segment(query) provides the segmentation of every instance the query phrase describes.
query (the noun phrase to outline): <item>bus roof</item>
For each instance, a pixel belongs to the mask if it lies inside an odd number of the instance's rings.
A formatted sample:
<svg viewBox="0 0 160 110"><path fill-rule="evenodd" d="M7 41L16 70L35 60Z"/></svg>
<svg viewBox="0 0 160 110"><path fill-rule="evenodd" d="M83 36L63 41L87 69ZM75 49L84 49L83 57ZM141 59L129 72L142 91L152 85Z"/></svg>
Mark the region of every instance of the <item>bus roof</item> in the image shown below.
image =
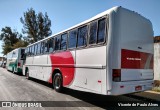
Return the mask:
<svg viewBox="0 0 160 110"><path fill-rule="evenodd" d="M25 49L27 47L21 47L17 48L7 53L8 54L16 50L21 49Z"/></svg>

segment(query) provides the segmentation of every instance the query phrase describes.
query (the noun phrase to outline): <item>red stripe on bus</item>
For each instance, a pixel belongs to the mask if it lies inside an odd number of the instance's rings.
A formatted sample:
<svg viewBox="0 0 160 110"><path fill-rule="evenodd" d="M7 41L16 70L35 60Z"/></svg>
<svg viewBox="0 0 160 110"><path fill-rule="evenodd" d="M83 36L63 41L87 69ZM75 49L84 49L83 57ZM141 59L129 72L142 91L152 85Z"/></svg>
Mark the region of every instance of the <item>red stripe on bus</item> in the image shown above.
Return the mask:
<svg viewBox="0 0 160 110"><path fill-rule="evenodd" d="M122 49L121 52L121 68L132 69L153 69L153 54L142 52L135 51L131 50Z"/></svg>
<svg viewBox="0 0 160 110"><path fill-rule="evenodd" d="M56 68L60 69L61 73L62 73L63 81L63 86L65 86L69 85L72 81L74 77L74 74L75 70L74 66L73 66L69 68L65 68L61 66L54 66L55 65L66 65L64 64L74 65L74 59L71 53L72 52L67 51L65 52L56 53L50 54L50 56L51 62L53 66L52 66L52 73ZM52 76L50 76L49 82L52 83Z"/></svg>

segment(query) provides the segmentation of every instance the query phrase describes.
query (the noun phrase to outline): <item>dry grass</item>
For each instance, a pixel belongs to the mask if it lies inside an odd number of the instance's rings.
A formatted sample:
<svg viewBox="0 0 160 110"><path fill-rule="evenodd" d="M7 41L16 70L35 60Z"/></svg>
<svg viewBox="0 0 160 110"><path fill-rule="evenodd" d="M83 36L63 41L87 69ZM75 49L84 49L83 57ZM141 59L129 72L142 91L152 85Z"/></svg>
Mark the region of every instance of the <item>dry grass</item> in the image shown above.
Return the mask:
<svg viewBox="0 0 160 110"><path fill-rule="evenodd" d="M160 92L160 81L159 80L155 80L154 82L154 86L152 90L158 92Z"/></svg>

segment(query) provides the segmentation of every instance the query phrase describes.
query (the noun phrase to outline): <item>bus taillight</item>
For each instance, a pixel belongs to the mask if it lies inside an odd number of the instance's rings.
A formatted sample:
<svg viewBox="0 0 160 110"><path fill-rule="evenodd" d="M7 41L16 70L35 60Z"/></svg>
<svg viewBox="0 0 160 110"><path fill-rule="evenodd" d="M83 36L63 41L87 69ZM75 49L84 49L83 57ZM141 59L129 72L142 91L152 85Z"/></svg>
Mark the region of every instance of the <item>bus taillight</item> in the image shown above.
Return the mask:
<svg viewBox="0 0 160 110"><path fill-rule="evenodd" d="M112 80L116 82L122 81L121 80L121 69L113 69L112 76Z"/></svg>
<svg viewBox="0 0 160 110"><path fill-rule="evenodd" d="M18 67L20 67L21 63L19 61L18 63Z"/></svg>

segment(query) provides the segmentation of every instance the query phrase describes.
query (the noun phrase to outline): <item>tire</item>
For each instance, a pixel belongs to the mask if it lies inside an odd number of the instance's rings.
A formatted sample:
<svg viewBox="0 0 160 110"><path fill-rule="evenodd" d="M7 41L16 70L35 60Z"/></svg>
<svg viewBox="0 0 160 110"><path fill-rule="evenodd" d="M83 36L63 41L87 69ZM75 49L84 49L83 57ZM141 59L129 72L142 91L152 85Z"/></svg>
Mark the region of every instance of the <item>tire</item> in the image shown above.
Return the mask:
<svg viewBox="0 0 160 110"><path fill-rule="evenodd" d="M25 76L26 74L26 78L29 80L30 79L29 74L29 70L27 70Z"/></svg>
<svg viewBox="0 0 160 110"><path fill-rule="evenodd" d="M15 72L16 74L15 69L13 66L12 73L15 74Z"/></svg>
<svg viewBox="0 0 160 110"><path fill-rule="evenodd" d="M56 92L62 92L63 88L62 81L62 75L60 73L56 73L54 76L52 82L53 80L53 86Z"/></svg>

